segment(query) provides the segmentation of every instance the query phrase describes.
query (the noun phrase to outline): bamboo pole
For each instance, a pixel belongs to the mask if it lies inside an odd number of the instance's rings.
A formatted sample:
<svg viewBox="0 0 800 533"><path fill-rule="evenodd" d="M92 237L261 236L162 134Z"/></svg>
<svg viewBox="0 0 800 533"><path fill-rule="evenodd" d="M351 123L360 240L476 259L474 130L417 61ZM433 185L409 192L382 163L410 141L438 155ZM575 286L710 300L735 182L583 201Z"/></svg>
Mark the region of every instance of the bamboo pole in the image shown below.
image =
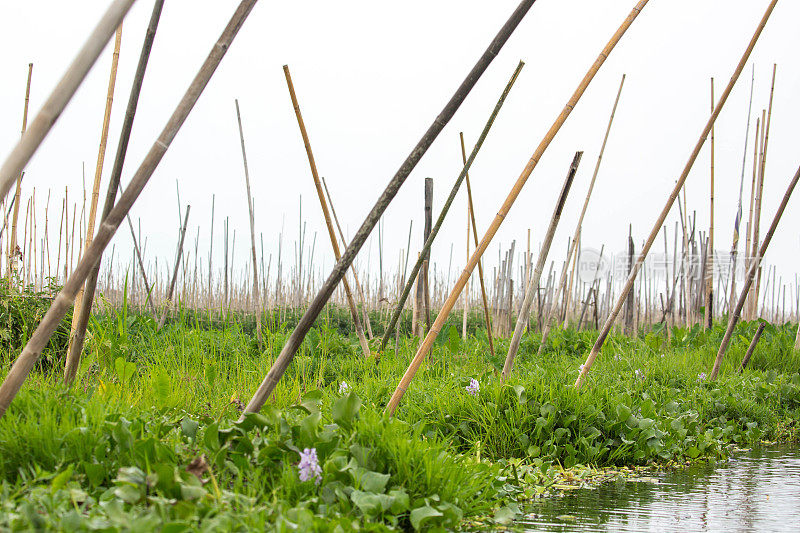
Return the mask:
<svg viewBox="0 0 800 533"><path fill-rule="evenodd" d="M588 205L598 174L611 129L622 91L626 76L627 75L623 74L615 100L593 174L571 243L567 256L564 268L562 270L558 288L554 295L553 304L543 325L544 329L538 350L538 354L542 353L545 344L548 337L554 312L558 303L560 292L566 281L566 263L575 252L579 233L581 230L583 221Z"/></svg>
<svg viewBox="0 0 800 533"><path fill-rule="evenodd" d="M120 136L101 218L101 224L113 207L119 187L123 167L139 97L150 53L159 22L164 0L156 0L146 32L132 86ZM85 284L84 297L86 304L80 311L78 321L75 328L75 333L66 360L64 382L69 386L74 380L81 354L100 269L100 260L89 273ZM145 305L149 305L152 313L156 317L156 310L151 297L151 287L149 283L139 247L130 217L126 216L134 246L134 250L146 292Z"/></svg>
<svg viewBox="0 0 800 533"><path fill-rule="evenodd" d="M240 110L237 98L235 103L242 153L245 178L251 240L251 252L253 267L253 289L254 307L256 311L256 333L259 350L263 349L263 342L259 294L259 290L257 260L255 236L254 213L254 207L251 192L249 176Z"/></svg>
<svg viewBox="0 0 800 533"><path fill-rule="evenodd" d="M516 28L536 0L523 0L515 10L441 112L405 160L382 194L318 293L290 336L272 367L246 408L246 412L256 412L262 407L290 363L308 331L350 265L389 204L414 167L455 113L475 84Z"/></svg>
<svg viewBox="0 0 800 533"><path fill-rule="evenodd" d="M492 325L485 286L482 261L478 261L479 278L484 314L487 330L487 335L491 357L495 356L493 340ZM475 220L474 206L472 198L471 184L468 173L465 173L465 178L467 190L468 205L468 209L470 217L470 224L472 227L472 232L476 248L479 244ZM463 135L463 131L459 133L463 164L466 164L466 155ZM447 285L449 287L449 276Z"/></svg>
<svg viewBox="0 0 800 533"><path fill-rule="evenodd" d="M180 229L178 247L172 275L166 296L165 303L158 324L157 330L162 329L165 323L167 315L170 309L176 283L180 266L182 262L183 253L183 249L186 231L188 227L188 220L191 206L187 205L183 223Z"/></svg>
<svg viewBox="0 0 800 533"><path fill-rule="evenodd" d="M464 287L476 264L490 243L525 184L547 148L555 137L588 87L590 83L613 49L650 0L640 0L607 44L584 77L568 102L537 148L514 185L507 198L489 227L479 246L473 254L459 279L444 304L432 328L400 382L386 409L387 414L393 415L402 397L443 325L444 320Z"/></svg>
<svg viewBox="0 0 800 533"><path fill-rule="evenodd" d="M693 165L697 158L707 137L714 123L721 112L753 49L777 3L777 0L772 0L765 13L717 105L714 112L708 121L695 146L683 171L651 231L650 235L637 259L636 263L628 278L624 287L585 363L581 368L574 387L579 389L601 349L621 308L625 298L631 290L639 270L668 214Z"/></svg>
<svg viewBox="0 0 800 533"><path fill-rule="evenodd" d="M21 170L16 181L16 189L14 197L12 201L13 210L10 241L9 242L9 248L10 252L7 256L6 273L6 280L10 287L11 284L11 276L16 264L16 256L15 252L17 243L17 224L21 194L21 182L24 174ZM33 63L29 63L24 104L22 125L21 132L21 137L24 137L27 127L31 79L32 75Z"/></svg>
<svg viewBox="0 0 800 533"><path fill-rule="evenodd" d="M714 185L715 171L714 167L715 163L715 129L712 124L710 143L710 220L706 259L705 294L705 306L704 329L712 328L713 322L713 306L714 294L713 290L714 274ZM714 104L714 79L712 76L710 85L711 91L711 111L713 114Z"/></svg>
<svg viewBox="0 0 800 533"><path fill-rule="evenodd" d="M92 191L84 244L83 248L84 252L91 244L93 236L98 204L102 173L104 164L117 73L122 35L122 24L117 29L108 84L105 107ZM82 287L78 292L75 298L68 348L67 366L72 366L76 362L72 358L79 358L83 343L81 338L80 349L76 351L72 348L76 341L76 337L82 311L84 288ZM71 370L70 383L76 368ZM91 308L92 303L90 299L86 304ZM68 376L65 366L65 378Z"/></svg>
<svg viewBox="0 0 800 533"><path fill-rule="evenodd" d="M473 148L471 153L454 184L424 245L420 256L417 260L407 280L403 292L400 297L381 343L380 351L384 350L390 334L394 329L410 292L411 286L421 267L424 256L430 249L458 192L461 185L491 129L498 114L525 63L520 61L504 89ZM465 313L467 313L467 303L465 303ZM466 245L469 246L469 239Z"/></svg>
<svg viewBox="0 0 800 533"><path fill-rule="evenodd" d="M324 195L307 133L293 85L288 65L284 65L283 69L295 113L307 155L316 191L318 196L336 260L340 260L341 254L328 207ZM346 278L342 278L342 283L357 335L365 358L371 355L369 345L364 333L352 293Z"/></svg>
<svg viewBox="0 0 800 533"><path fill-rule="evenodd" d="M765 327L767 322L760 322L758 326L757 330L753 337L744 357L742 361L738 373L743 373L753 354L756 346L758 343Z"/></svg>
<svg viewBox="0 0 800 533"><path fill-rule="evenodd" d="M49 339L62 320L75 295L137 198L150 178L194 106L257 0L242 0L219 39L214 46L159 136L118 201L101 225L91 245L75 270L66 282L12 367L0 388L0 418L18 392Z"/></svg>
<svg viewBox="0 0 800 533"><path fill-rule="evenodd" d="M115 0L109 7L66 72L52 92L31 124L29 129L7 157L0 169L0 197L5 198L14 182L35 152L74 94L108 42L111 36L121 23L125 15L136 0Z"/></svg>
<svg viewBox="0 0 800 533"><path fill-rule="evenodd" d="M737 301L736 307L730 311L727 328L717 354L709 379L714 381L719 373L723 359L729 345L734 329L738 322L748 294L754 280L756 273L765 254L782 215L788 203L790 197L800 177L800 167L788 185L787 190L778 208L768 231L755 259L748 270L741 293Z"/></svg>
<svg viewBox="0 0 800 533"><path fill-rule="evenodd" d="M527 328L534 297L538 291L540 280L555 233L569 192L583 154L581 150L575 154L553 212L550 223L543 242L531 281L526 289L525 295L502 371L502 380L505 381L513 370L513 363L521 342L523 334Z"/></svg>

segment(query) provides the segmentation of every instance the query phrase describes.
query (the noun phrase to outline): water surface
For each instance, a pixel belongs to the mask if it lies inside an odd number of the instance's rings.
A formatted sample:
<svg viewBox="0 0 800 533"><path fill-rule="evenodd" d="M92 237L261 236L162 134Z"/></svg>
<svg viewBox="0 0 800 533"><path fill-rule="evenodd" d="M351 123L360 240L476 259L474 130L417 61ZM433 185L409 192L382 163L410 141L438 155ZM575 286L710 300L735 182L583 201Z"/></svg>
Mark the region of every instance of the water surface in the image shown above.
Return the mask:
<svg viewBox="0 0 800 533"><path fill-rule="evenodd" d="M527 531L578 532L679 531L783 531L800 532L800 448L796 446L766 447L738 453L728 460L693 466L675 471L650 474L638 481L614 481L593 489L580 489L567 492L563 497L550 497L534 503L526 509L528 516L517 523Z"/></svg>

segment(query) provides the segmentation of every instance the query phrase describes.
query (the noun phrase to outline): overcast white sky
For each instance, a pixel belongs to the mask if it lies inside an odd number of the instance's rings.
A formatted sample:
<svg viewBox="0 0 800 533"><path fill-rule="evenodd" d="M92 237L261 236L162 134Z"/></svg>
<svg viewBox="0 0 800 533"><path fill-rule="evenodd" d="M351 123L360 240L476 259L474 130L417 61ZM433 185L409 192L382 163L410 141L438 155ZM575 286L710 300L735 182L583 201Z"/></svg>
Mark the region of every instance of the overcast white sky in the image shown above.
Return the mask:
<svg viewBox="0 0 800 533"><path fill-rule="evenodd" d="M266 252L276 254L279 230L285 219L285 262L294 263L291 244L297 237L298 203L301 194L309 244L317 231L316 264L330 268L332 255L281 67L289 63L320 173L327 178L341 221L352 235L397 168L516 6L517 0L406 1L402 2L259 2L132 212L147 236L149 257L172 258L178 225L175 182L179 181L182 204L191 203L190 240L200 224L200 250L208 250L212 194L216 196L215 256L221 265L222 218L228 215L237 231L237 264L246 261L247 208L234 102L240 99L259 232L263 232ZM551 254L560 263L592 173L621 75L627 80L583 232L584 245L621 251L631 223L638 251L692 149L710 112L709 78L714 75L719 96L769 2L765 0L652 0L614 51L533 174L490 249L489 262L515 238L521 251L529 228L538 247L574 151L586 151ZM392 271L407 235L409 219L415 219L412 250L421 246L423 180L433 176L436 214L461 167L458 132L463 130L471 147L519 59L527 62L471 172L479 230L482 234L533 151L596 56L636 2L632 0L539 0L398 194L386 214L386 261ZM31 118L57 82L107 5L103 0L28 0L0 6L0 119L0 157L5 157L19 137L27 64L32 61ZM144 85L123 178L127 182L156 137L238 3L233 0L171 0L166 3ZM799 161L793 124L800 123L798 51L800 7L796 1L780 1L751 59L756 75L753 117L767 106L772 63L779 64L766 176L762 227L767 226ZM93 178L114 39L26 170L25 194L35 185L39 204L52 187L51 213L59 211L65 185L75 199L81 192L81 165L85 163L87 185ZM729 250L740 179L750 81L749 65L716 126L716 247ZM139 0L126 18L103 187L111 168L122 118L152 2ZM795 275L799 248L800 199L792 200L767 257L787 277ZM462 191L434 249L434 260L446 271L450 244L454 242L453 274L464 265L466 201ZM706 146L687 182L689 211L697 210L700 227L708 226L709 154ZM118 250L131 248L126 228L115 239ZM752 165L748 154L745 209ZM376 247L373 243L372 272L377 268Z"/></svg>

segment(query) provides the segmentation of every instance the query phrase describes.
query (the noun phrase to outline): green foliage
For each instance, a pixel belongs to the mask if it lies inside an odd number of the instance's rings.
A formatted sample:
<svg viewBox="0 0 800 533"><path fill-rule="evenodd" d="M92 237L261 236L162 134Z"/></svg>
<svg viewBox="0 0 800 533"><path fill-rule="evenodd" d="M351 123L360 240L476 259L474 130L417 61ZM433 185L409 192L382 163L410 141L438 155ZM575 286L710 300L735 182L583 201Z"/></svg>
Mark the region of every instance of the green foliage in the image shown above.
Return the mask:
<svg viewBox="0 0 800 533"><path fill-rule="evenodd" d="M61 288L54 278L49 278L47 289L38 292L30 285L20 288L16 281L9 282L6 278L0 278L0 367L10 364L17 356L49 308L53 298ZM48 369L63 363L69 338L72 311L71 307L49 341L40 358L37 367L41 369Z"/></svg>

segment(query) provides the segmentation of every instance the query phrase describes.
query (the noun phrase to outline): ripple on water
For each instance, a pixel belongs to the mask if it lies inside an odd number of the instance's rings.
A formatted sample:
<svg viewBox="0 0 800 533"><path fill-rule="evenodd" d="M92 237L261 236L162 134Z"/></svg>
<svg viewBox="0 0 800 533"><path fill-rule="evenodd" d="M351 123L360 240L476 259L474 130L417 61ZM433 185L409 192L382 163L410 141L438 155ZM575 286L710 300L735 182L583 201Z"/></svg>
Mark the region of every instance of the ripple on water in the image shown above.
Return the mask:
<svg viewBox="0 0 800 533"><path fill-rule="evenodd" d="M571 491L561 497L546 498L532 505L528 510L529 515L518 523L527 531L582 532L685 531L783 531L800 532L800 449L795 446L776 446L744 452L727 461L693 466L677 471L654 474L654 483L627 481L611 482L595 489L582 489Z"/></svg>

